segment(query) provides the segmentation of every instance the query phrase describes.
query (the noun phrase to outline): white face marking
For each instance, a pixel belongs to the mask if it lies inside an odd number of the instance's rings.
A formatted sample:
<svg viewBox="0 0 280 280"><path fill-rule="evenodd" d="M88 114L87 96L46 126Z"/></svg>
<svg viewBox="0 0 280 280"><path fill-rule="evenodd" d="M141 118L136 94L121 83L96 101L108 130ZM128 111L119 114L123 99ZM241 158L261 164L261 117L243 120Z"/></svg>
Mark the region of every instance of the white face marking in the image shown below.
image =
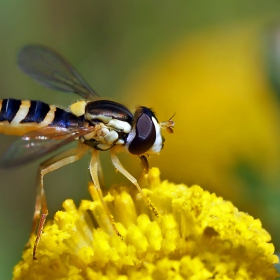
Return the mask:
<svg viewBox="0 0 280 280"><path fill-rule="evenodd" d="M152 119L152 120L154 124L156 132L156 137L155 141L153 145L147 153L151 153L151 154L155 153L156 154L160 152L162 148L163 144L163 139L161 133L161 129L159 124L153 116Z"/></svg>
<svg viewBox="0 0 280 280"><path fill-rule="evenodd" d="M160 125L153 116L152 119L151 117L152 121L155 127L156 132L156 136L155 141L151 148L145 153L149 154L157 154L161 151L163 144L163 138L162 138ZM129 133L127 138L126 145L127 151L129 148L129 146L135 137L136 133L135 129Z"/></svg>

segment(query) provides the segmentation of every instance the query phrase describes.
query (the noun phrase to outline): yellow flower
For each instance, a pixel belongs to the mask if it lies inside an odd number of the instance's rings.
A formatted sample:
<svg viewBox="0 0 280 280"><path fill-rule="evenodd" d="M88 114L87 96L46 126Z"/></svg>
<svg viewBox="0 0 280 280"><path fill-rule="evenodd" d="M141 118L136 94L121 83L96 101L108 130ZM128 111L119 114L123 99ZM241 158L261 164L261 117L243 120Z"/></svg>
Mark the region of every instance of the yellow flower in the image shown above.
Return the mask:
<svg viewBox="0 0 280 280"><path fill-rule="evenodd" d="M26 250L23 255L23 259L14 269L14 280L19 279L37 280L44 279L69 279L73 280L88 279L221 279L275 279L278 275L273 264L277 263L278 259L274 252L274 246L270 242L270 236L262 227L260 221L254 219L246 213L240 212L231 203L206 191L196 185L189 187L182 184L177 185L166 181L160 182L159 169L153 168L147 176L147 181L143 190L161 214L159 218L153 216L148 208L134 188L120 187L111 188L105 199L107 205L116 222L116 226L123 237L123 240L115 234L107 216L99 201L82 201L78 210L72 200L66 200L63 205L65 211L56 212L53 223L46 225L38 249L36 262L32 258L32 248ZM90 191L93 197L97 197L94 187L90 184Z"/></svg>

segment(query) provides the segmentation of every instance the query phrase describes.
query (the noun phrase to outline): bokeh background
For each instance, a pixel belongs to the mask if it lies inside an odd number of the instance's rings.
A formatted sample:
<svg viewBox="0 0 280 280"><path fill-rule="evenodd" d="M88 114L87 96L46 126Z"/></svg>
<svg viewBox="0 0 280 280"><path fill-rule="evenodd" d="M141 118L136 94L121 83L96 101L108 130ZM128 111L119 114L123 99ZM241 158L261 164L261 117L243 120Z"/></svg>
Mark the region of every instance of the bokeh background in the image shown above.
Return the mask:
<svg viewBox="0 0 280 280"><path fill-rule="evenodd" d="M277 251L280 251L280 144L280 2L269 0L244 1L240 0L216 1L112 1L75 0L8 1L0 0L0 98L34 99L66 107L79 98L74 95L55 92L41 87L19 71L16 62L16 54L23 45L34 43L45 44L60 52L74 64L92 86L102 97L119 101L133 110L139 105L151 107L157 112L159 120L167 120L175 113L175 134L165 134L166 144L161 156L150 157L150 166L160 166L163 178L179 183L197 184L231 201L241 210L261 219L264 226L271 234ZM22 251L30 233L35 199L35 181L38 162L12 170L0 170L0 279L11 279L13 266L20 260ZM51 218L64 199L73 198L78 205L80 200L89 198L87 187L89 177L87 167L89 157L65 167L44 177ZM123 177L115 174L108 156L105 152L102 158L106 184L126 182ZM139 159L122 154L121 159L130 172L136 176L141 173ZM1 135L0 154L4 152L17 137Z"/></svg>

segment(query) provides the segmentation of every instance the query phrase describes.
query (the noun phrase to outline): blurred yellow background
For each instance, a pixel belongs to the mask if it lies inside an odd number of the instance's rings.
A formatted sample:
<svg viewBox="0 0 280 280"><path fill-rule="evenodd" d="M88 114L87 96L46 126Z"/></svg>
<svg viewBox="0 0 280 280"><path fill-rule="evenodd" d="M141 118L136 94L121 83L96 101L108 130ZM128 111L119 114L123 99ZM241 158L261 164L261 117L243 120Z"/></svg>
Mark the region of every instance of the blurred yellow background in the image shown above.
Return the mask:
<svg viewBox="0 0 280 280"><path fill-rule="evenodd" d="M259 0L250 3L239 0L221 1L163 1L159 2L141 1L48 1L2 1L0 3L1 36L0 69L1 98L35 99L66 107L79 98L75 95L53 92L38 85L19 71L16 64L16 54L22 46L32 43L44 44L55 49L69 59L90 84L102 97L121 102L133 110L139 104L155 109L160 120L168 120L175 112L175 125L174 134L163 133L166 139L165 147L160 156L151 156L150 165L160 167L163 179L190 184L199 184L204 188L233 202L241 211L248 212L256 218L260 218L265 227L272 235L274 244L280 249L280 224L277 217L280 210L280 164L279 137L280 47L277 43L277 26L280 21L280 2ZM36 163L13 170L0 170L0 223L1 227L0 252L0 279L10 279L13 266L20 259L22 250L29 237L35 199ZM45 183L51 218L54 212L61 208L62 201L67 198L74 198L76 202L89 197L87 190L88 175L87 170L89 157L46 176ZM126 181L123 177L115 174L107 154L102 159L107 184ZM136 176L141 170L138 159L125 155L121 157L131 173ZM0 151L2 154L16 137L1 135Z"/></svg>

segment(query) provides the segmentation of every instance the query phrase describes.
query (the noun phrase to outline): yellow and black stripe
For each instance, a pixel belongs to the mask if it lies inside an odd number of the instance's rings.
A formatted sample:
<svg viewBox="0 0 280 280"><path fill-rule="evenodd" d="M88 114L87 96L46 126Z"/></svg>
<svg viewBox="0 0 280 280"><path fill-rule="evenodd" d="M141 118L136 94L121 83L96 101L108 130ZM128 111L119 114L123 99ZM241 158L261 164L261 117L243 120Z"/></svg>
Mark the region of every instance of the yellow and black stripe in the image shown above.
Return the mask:
<svg viewBox="0 0 280 280"><path fill-rule="evenodd" d="M81 127L83 124L83 117L78 117L73 114L55 106L46 104L46 103L40 101L8 99L0 100L0 133L15 135L23 135L28 132L34 130L47 126L67 128L70 127Z"/></svg>

